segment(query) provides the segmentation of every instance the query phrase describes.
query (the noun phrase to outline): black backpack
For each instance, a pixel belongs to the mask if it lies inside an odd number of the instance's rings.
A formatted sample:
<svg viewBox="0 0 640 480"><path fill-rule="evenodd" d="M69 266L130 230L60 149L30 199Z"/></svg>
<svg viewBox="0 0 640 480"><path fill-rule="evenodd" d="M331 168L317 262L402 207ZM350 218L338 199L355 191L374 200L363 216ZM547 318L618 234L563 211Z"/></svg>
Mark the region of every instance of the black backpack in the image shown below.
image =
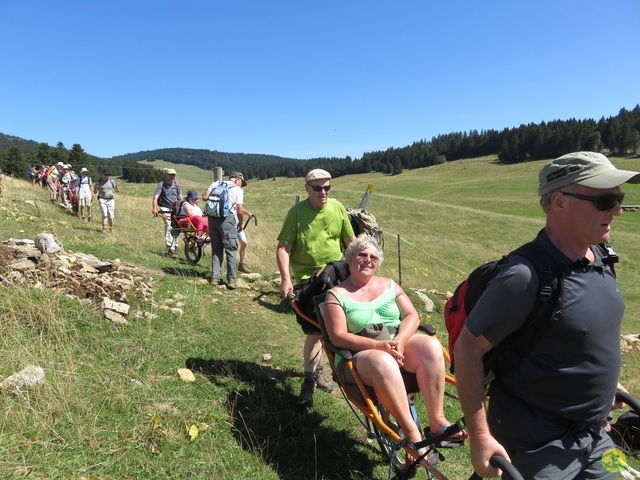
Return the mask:
<svg viewBox="0 0 640 480"><path fill-rule="evenodd" d="M172 228L177 229L181 228L178 222L179 218L178 218L183 205L186 201L187 200L176 200L172 208L171 215L171 224Z"/></svg>
<svg viewBox="0 0 640 480"><path fill-rule="evenodd" d="M295 288L298 305L304 314L313 319L317 319L314 309L313 298L319 294L326 293L329 289L347 279L349 275L349 267L347 261L334 261L329 263L321 269L313 273L308 281Z"/></svg>
<svg viewBox="0 0 640 480"><path fill-rule="evenodd" d="M446 327L449 333L449 349L451 356L451 370L453 374L455 365L453 351L458 337L468 316L492 279L497 275L501 268L511 256L516 255L524 257L534 265L538 275L539 287L536 301L522 327L508 336L498 345L485 354L483 359L485 374L485 384L489 385L494 378L517 368L522 357L527 351L539 339L551 322L557 319L558 311L556 307L563 290L564 271L547 250L537 243L528 242L500 259L488 262L475 269L456 289L454 295L446 302L444 314ZM603 263L610 265L614 274L613 265L619 260L610 244L600 244L599 247L603 254Z"/></svg>
<svg viewBox="0 0 640 480"><path fill-rule="evenodd" d="M626 451L631 450L640 451L640 415L633 411L628 411L620 416L616 422L611 425L611 429L609 435L617 446Z"/></svg>

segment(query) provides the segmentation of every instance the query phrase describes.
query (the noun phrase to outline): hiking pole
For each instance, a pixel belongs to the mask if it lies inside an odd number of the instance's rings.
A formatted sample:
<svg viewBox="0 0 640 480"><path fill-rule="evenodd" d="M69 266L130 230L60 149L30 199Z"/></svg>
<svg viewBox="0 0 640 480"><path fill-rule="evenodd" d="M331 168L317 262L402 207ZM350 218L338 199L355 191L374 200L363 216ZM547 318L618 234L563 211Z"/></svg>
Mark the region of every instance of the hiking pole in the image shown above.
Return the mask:
<svg viewBox="0 0 640 480"><path fill-rule="evenodd" d="M257 216L253 215L253 217L255 224L256 228L258 225L258 221ZM249 223L251 219L250 217L245 223L243 227L243 230L246 229L246 228Z"/></svg>

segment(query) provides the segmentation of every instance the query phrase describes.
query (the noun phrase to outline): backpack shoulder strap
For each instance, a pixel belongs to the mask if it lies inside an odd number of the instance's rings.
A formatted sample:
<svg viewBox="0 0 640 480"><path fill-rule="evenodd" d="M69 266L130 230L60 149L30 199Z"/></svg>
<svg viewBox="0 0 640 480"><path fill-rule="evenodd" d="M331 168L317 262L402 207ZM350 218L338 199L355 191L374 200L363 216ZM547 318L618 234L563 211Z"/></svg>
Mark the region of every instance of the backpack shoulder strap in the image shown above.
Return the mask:
<svg viewBox="0 0 640 480"><path fill-rule="evenodd" d="M538 275L539 288L538 291L538 300L545 302L553 299L555 293L560 293L556 291L560 277L563 275L563 271L551 254L540 244L534 242L530 242L521 246L507 256L518 255L524 257L532 263Z"/></svg>
<svg viewBox="0 0 640 480"><path fill-rule="evenodd" d="M538 276L538 290L535 302L524 323L519 329L509 335L496 347L489 352L485 358L485 370L493 370L493 375L497 377L506 372L517 369L523 357L541 337L549 326L558 318L559 308L559 300L563 290L564 271L557 263L550 252L537 243L530 242L509 253L507 257L517 255L525 258L532 263Z"/></svg>
<svg viewBox="0 0 640 480"><path fill-rule="evenodd" d="M348 264L340 260L331 262L330 263L334 268L336 272L336 280L335 284L341 283L343 281L349 276L348 268Z"/></svg>
<svg viewBox="0 0 640 480"><path fill-rule="evenodd" d="M616 275L614 265L619 262L619 258L617 254L610 243L601 243L596 246L602 251L602 260L604 265L608 265L615 277Z"/></svg>

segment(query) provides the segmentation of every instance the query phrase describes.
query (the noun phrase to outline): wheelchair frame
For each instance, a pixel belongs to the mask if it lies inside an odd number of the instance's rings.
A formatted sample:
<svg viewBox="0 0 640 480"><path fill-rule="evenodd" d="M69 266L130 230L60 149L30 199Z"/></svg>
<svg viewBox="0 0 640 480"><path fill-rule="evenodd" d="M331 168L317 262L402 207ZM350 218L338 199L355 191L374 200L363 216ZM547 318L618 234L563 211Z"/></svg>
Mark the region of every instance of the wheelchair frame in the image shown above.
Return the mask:
<svg viewBox="0 0 640 480"><path fill-rule="evenodd" d="M200 260L203 254L204 248L207 244L210 244L210 239L208 230L202 238L197 235L197 230L191 221L189 220L189 227L182 227L178 221L189 217L185 215L175 215L171 214L170 217L158 212L158 216L166 220L170 220L172 224L172 234L177 231L176 238L182 233L183 235L185 257L190 265L196 265Z"/></svg>
<svg viewBox="0 0 640 480"><path fill-rule="evenodd" d="M313 298L316 320L304 313L295 297L291 299L291 304L297 314L313 325L320 329L322 346L328 358L335 378L343 396L359 421L366 428L368 441L376 440L384 457L389 463L389 480L395 472L397 478L409 478L415 474L415 466L425 467L430 479L449 480L444 474L433 466L443 458L434 445L463 427L460 422L446 430L443 434L415 444L403 438L400 428L383 406L372 397L372 389L363 382L355 369L350 351L337 348L331 342L327 334L319 307L324 300L324 293ZM349 386L344 384L337 374L335 355L341 355L356 382L357 392L362 397L361 401ZM412 416L420 431L422 430L415 404L415 392L410 391L407 399ZM419 329L428 334L435 335L435 330L432 326L422 323ZM415 460L408 464L400 454L403 450ZM455 378L446 373L446 381L455 386ZM443 351L446 361L450 362L450 356L443 346ZM355 406L364 416L364 421L353 407ZM421 454L418 450L425 448L425 452Z"/></svg>
<svg viewBox="0 0 640 480"><path fill-rule="evenodd" d="M331 366L334 377L344 398L356 417L367 431L367 441L377 441L382 454L389 463L388 480L392 479L395 472L396 479L405 479L413 477L418 466L425 469L429 479L450 480L434 466L445 457L435 448L437 444L464 427L464 419L460 420L440 434L415 444L403 438L400 427L382 405L371 397L372 388L365 385L354 368L351 351L338 348L332 344L327 333L319 307L327 293L316 295L313 299L313 308L315 319L304 313L295 295L291 293L289 297L293 309L299 316L318 328L321 332L321 342ZM353 391L338 378L335 360L335 355L342 356L356 381L357 391L362 397L362 401L354 397ZM496 456L491 458L491 463L502 470L502 479L524 480L515 467L504 458ZM412 416L419 430L423 432L415 405L415 391L408 389L407 399ZM421 323L419 329L427 334L435 335L435 329L432 325ZM455 377L445 373L445 381L454 386L456 385ZM413 458L414 462L408 463L401 455L403 450ZM442 346L445 361L450 364L450 356L447 350ZM469 480L479 480L479 476L474 471ZM444 392L445 394L457 399L456 395ZM354 405L364 417L363 421Z"/></svg>

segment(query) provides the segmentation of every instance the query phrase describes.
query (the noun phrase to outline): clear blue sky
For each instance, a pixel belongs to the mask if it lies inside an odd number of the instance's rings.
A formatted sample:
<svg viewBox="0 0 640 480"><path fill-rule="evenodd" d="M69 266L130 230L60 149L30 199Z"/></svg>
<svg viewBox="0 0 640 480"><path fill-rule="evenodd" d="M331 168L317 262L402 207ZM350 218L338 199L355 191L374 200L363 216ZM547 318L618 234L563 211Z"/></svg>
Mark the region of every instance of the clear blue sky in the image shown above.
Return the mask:
<svg viewBox="0 0 640 480"><path fill-rule="evenodd" d="M495 0L320 1L298 0L108 0L0 0L0 132L51 144L61 141L69 148L78 142L88 153L103 157L166 147L201 148L226 152L263 153L299 158L327 156L360 158L365 152L409 145L416 141L451 132L502 128L543 121L608 117L640 103L640 0Z"/></svg>

